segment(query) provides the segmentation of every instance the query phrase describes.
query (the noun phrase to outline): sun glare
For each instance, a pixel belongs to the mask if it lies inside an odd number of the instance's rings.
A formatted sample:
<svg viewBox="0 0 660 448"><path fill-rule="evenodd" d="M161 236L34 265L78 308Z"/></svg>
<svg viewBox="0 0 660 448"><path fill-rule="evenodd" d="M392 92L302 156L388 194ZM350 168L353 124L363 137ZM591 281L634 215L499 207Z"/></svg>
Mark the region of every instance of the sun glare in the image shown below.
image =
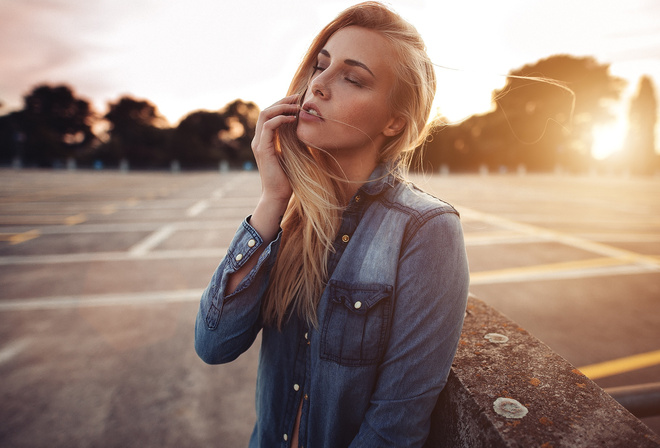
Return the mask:
<svg viewBox="0 0 660 448"><path fill-rule="evenodd" d="M476 114L482 114L490 111L494 107L491 100L493 90L500 88L504 85L505 78L497 75L479 73L475 71L447 69L443 67L436 67L436 73L438 84L434 105L434 110L447 119L449 123L456 124Z"/></svg>
<svg viewBox="0 0 660 448"><path fill-rule="evenodd" d="M625 138L628 126L625 118L620 117L611 124L598 126L594 127L593 134L592 154L595 159L602 160L623 148Z"/></svg>

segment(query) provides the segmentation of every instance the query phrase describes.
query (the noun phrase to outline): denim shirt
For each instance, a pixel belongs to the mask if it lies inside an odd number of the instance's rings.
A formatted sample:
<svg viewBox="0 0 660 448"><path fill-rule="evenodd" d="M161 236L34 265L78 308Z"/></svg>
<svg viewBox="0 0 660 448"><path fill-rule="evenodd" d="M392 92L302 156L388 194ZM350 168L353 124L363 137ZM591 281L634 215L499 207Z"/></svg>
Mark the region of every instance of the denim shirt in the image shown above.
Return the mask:
<svg viewBox="0 0 660 448"><path fill-rule="evenodd" d="M318 326L311 326L294 312L280 330L261 324L261 302L280 243L281 234L265 248L256 265L232 294L224 295L228 276L238 270L264 243L247 218L241 225L202 297L195 328L195 348L201 359L210 364L231 362L248 349L263 329L256 392L257 419L249 447L289 447L299 406L303 403L299 431L299 447L414 447L423 445L429 433L431 412L444 385L457 347L466 307L469 278L467 260L459 217L454 208L390 174L381 165L356 194L342 216L341 226L328 262L330 276L317 308Z"/></svg>

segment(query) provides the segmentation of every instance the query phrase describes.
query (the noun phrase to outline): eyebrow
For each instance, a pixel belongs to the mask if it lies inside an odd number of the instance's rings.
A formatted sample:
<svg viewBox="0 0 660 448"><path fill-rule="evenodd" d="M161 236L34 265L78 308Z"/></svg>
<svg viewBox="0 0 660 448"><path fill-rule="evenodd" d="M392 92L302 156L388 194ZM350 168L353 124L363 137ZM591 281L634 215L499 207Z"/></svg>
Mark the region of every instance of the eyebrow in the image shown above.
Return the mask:
<svg viewBox="0 0 660 448"><path fill-rule="evenodd" d="M351 59L347 59L343 62L348 65L362 68L372 75L375 79L375 76L373 72L368 68L368 66L361 62L356 60ZM329 58L331 57L330 53L327 50L323 49L319 53Z"/></svg>

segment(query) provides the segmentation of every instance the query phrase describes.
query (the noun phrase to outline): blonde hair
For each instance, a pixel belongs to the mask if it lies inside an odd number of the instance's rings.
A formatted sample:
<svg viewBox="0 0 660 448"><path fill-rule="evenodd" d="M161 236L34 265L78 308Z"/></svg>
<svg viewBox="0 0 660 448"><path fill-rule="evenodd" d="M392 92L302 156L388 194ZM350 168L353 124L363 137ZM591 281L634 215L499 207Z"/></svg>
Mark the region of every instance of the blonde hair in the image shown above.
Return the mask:
<svg viewBox="0 0 660 448"><path fill-rule="evenodd" d="M283 235L280 250L273 268L262 308L264 322L281 328L288 311L296 312L311 325L317 325L316 308L328 278L327 261L340 225L344 202L343 190L348 181L337 164L323 148L311 148L298 139L296 132L297 123L281 126L277 133L277 144L281 152L280 162L290 181L294 192L282 222ZM378 2L366 2L348 8L322 30L312 42L289 87L289 95L298 94L303 98L313 74L317 56L333 33L348 26L356 26L380 32L390 42L394 57L393 67L395 80L389 100L389 109L406 123L401 132L387 141L379 153L378 162L386 164L390 172L404 177L410 163L414 150L424 142L428 133L428 121L436 88L435 72L423 41L414 27L388 8Z"/></svg>

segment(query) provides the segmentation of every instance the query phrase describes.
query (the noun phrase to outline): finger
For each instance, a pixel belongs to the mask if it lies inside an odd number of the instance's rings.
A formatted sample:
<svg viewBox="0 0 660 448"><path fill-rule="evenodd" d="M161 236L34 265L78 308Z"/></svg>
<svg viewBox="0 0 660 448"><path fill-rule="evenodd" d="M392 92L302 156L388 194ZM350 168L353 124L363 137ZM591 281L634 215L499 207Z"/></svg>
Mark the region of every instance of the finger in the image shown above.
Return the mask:
<svg viewBox="0 0 660 448"><path fill-rule="evenodd" d="M297 117L294 115L279 115L270 119L264 123L262 134L262 141L266 142L266 141L270 142L272 140L274 131L282 125L288 123L295 121Z"/></svg>
<svg viewBox="0 0 660 448"><path fill-rule="evenodd" d="M277 115L272 118L266 120L260 128L259 133L255 133L252 143L252 147L253 151L258 151L261 146L272 146L275 130L284 124L293 122L297 119L296 115Z"/></svg>
<svg viewBox="0 0 660 448"><path fill-rule="evenodd" d="M281 104L279 105L275 105L265 109L262 113L267 119L271 118L277 115L295 113L298 109L298 104Z"/></svg>
<svg viewBox="0 0 660 448"><path fill-rule="evenodd" d="M270 114L274 111L289 107L297 107L299 95L291 95L280 100L268 107L263 110L262 113Z"/></svg>
<svg viewBox="0 0 660 448"><path fill-rule="evenodd" d="M283 103L281 102L287 100L293 97L287 97L274 105L261 111L258 118L255 129L255 137L259 139L261 132L261 130L265 122L277 116L282 115L293 116L297 115L298 107L297 103Z"/></svg>

